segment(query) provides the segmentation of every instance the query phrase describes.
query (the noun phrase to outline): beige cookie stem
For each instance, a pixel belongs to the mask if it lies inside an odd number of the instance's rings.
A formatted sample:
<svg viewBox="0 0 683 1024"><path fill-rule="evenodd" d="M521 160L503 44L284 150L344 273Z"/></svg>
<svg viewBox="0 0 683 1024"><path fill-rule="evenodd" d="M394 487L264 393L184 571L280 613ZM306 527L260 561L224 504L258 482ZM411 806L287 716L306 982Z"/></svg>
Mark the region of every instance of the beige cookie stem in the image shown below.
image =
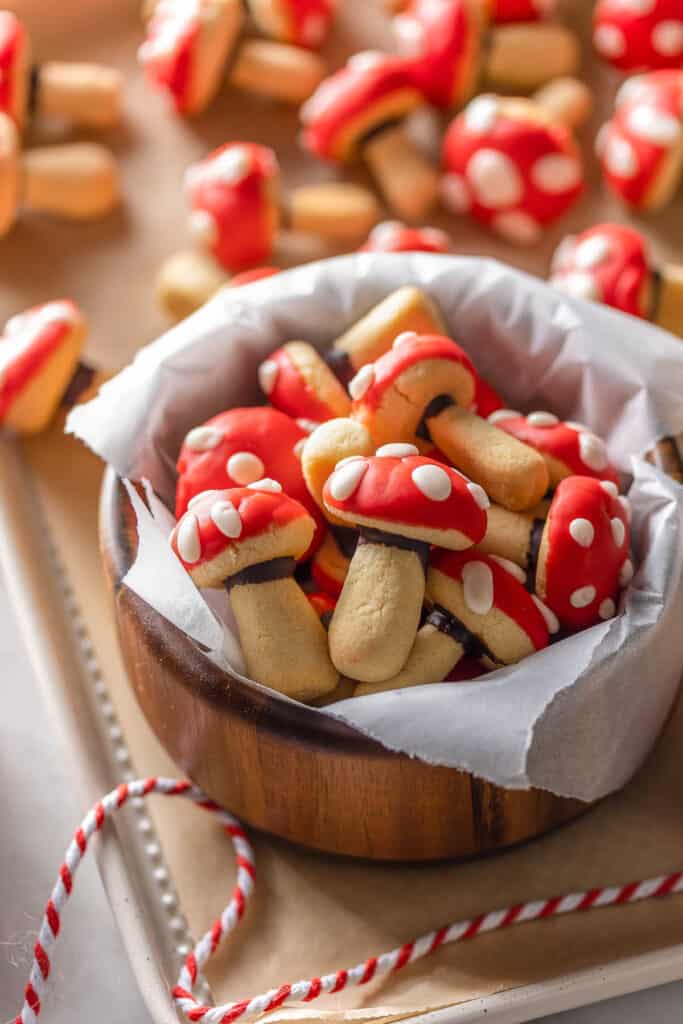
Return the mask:
<svg viewBox="0 0 683 1024"><path fill-rule="evenodd" d="M432 442L446 454L455 466L482 486L493 500L513 511L524 510L538 503L547 491L549 479L545 462L539 453L483 419L456 405L450 405L435 416L427 418L426 423Z"/></svg>
<svg viewBox="0 0 683 1024"><path fill-rule="evenodd" d="M264 582L239 584L230 589L230 602L237 622L248 675L262 683L294 699L309 701L331 692L337 687L338 675L329 660L326 631L298 584L291 577Z"/></svg>
<svg viewBox="0 0 683 1024"><path fill-rule="evenodd" d="M438 171L407 137L403 128L399 125L383 129L363 144L363 154L389 206L404 219L410 221L420 220L429 214L438 200L440 177Z"/></svg>
<svg viewBox="0 0 683 1024"><path fill-rule="evenodd" d="M438 309L426 293L413 286L404 286L393 292L348 329L345 333L333 342L332 351L346 353L354 372L368 363L373 362L391 348L393 342L398 335L406 331L429 335L446 333L446 329Z"/></svg>
<svg viewBox="0 0 683 1024"><path fill-rule="evenodd" d="M291 190L285 200L283 215L284 225L295 232L311 234L342 243L354 243L364 238L381 217L380 207L374 195L366 189L356 185L337 182L331 182L305 186Z"/></svg>
<svg viewBox="0 0 683 1024"><path fill-rule="evenodd" d="M661 267L658 300L654 315L654 322L683 339L683 266L668 264Z"/></svg>
<svg viewBox="0 0 683 1024"><path fill-rule="evenodd" d="M29 208L73 219L88 219L102 217L119 202L119 179L117 165L110 151L95 143L75 143L73 144L38 148L27 151L22 160L22 181L21 202Z"/></svg>
<svg viewBox="0 0 683 1024"><path fill-rule="evenodd" d="M354 696L361 696L391 690L443 681L465 653L462 645L430 623L426 623L418 632L408 659L401 671L394 677L379 683L361 683L356 687Z"/></svg>
<svg viewBox="0 0 683 1024"><path fill-rule="evenodd" d="M228 283L229 279L209 253L196 249L177 252L168 258L158 272L155 289L158 306L173 319L177 321L184 319L199 308L223 286Z"/></svg>
<svg viewBox="0 0 683 1024"><path fill-rule="evenodd" d="M313 93L327 73L326 64L317 54L288 44L258 39L250 39L241 44L235 57L228 76L231 84L242 89L272 98L295 104L301 103Z"/></svg>
<svg viewBox="0 0 683 1024"><path fill-rule="evenodd" d="M487 85L502 92L531 92L553 79L574 74L579 66L580 53L577 39L571 31L559 24L531 24L522 23L499 26L487 31L482 71Z"/></svg>
<svg viewBox="0 0 683 1024"><path fill-rule="evenodd" d="M593 111L594 101L592 90L584 83L574 77L562 77L551 82L535 92L532 98L538 107L554 121L559 122L571 128L578 128L589 119Z"/></svg>
<svg viewBox="0 0 683 1024"><path fill-rule="evenodd" d="M417 552L380 543L364 542L359 545L352 559L344 585L329 626L329 645L332 661L341 674L363 682L378 682L395 676L402 668L408 658L418 629L425 585L423 564Z"/></svg>
<svg viewBox="0 0 683 1024"><path fill-rule="evenodd" d="M119 122L121 114L122 77L116 69L92 63L59 63L47 62L38 68L38 86L37 103L41 114L58 116L88 127L106 127Z"/></svg>
<svg viewBox="0 0 683 1024"><path fill-rule="evenodd" d="M511 511L493 503L487 512L487 530L483 539L476 547L481 551L509 559L524 568L528 562L531 533L533 525L533 517L527 514Z"/></svg>

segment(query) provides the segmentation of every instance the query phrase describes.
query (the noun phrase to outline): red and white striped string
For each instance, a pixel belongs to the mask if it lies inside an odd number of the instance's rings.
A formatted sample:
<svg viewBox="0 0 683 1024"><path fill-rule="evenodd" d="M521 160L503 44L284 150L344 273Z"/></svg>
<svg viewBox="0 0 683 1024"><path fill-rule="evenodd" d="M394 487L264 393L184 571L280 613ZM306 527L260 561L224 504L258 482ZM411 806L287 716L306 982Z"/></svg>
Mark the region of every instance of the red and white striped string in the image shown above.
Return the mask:
<svg viewBox="0 0 683 1024"><path fill-rule="evenodd" d="M34 950L34 958L21 1011L12 1024L36 1024L50 972L50 955L61 929L61 914L71 892L76 871L87 850L90 838L103 827L105 821L134 797L146 797L152 794L182 797L215 814L232 843L237 865L236 880L230 900L220 916L187 956L172 994L176 1004L189 1021L207 1024L229 1024L240 1019L257 1017L290 1002L309 1002L321 996L368 983L371 979L394 972L432 953L441 946L472 939L478 935L533 921L576 912L629 903L683 892L683 871L617 887L607 887L519 904L442 927L379 956L372 956L360 964L325 975L280 986L249 999L217 1006L203 1005L192 993L200 972L224 938L239 924L254 886L254 860L252 848L239 822L207 797L200 789L188 781L151 777L120 785L97 802L83 820L67 849L57 880L47 904Z"/></svg>

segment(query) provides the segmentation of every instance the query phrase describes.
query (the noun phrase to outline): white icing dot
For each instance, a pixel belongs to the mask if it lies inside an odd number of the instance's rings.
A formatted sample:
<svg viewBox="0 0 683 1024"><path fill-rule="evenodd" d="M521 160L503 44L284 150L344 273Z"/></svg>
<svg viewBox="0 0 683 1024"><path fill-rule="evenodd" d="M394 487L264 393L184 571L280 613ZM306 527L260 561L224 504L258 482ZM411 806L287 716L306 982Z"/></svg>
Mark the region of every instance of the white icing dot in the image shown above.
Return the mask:
<svg viewBox="0 0 683 1024"><path fill-rule="evenodd" d="M632 514L631 506L628 498L624 496L619 495L618 498L627 521L629 523L631 522Z"/></svg>
<svg viewBox="0 0 683 1024"><path fill-rule="evenodd" d="M216 489L207 489L207 490L200 492L194 496L188 501L187 508L191 509L201 502L202 504L208 496L219 493Z"/></svg>
<svg viewBox="0 0 683 1024"><path fill-rule="evenodd" d="M657 53L665 57L674 57L683 53L683 21L671 19L662 21L654 27L651 38L653 47Z"/></svg>
<svg viewBox="0 0 683 1024"><path fill-rule="evenodd" d="M493 608L494 594L494 585L493 574L489 566L484 561L470 561L463 566L462 573L464 597L465 603L471 612L478 615L486 615Z"/></svg>
<svg viewBox="0 0 683 1024"><path fill-rule="evenodd" d="M492 228L509 241L515 244L528 245L537 243L542 235L542 229L539 223L530 215L521 210L501 213L492 219Z"/></svg>
<svg viewBox="0 0 683 1024"><path fill-rule="evenodd" d="M627 47L626 39L623 32L618 26L610 24L603 24L597 26L593 34L593 42L596 49L599 53L608 58L619 58L625 54Z"/></svg>
<svg viewBox="0 0 683 1024"><path fill-rule="evenodd" d="M610 598L606 598L599 604L599 614L601 619L608 620L614 617L616 613L616 606L614 601Z"/></svg>
<svg viewBox="0 0 683 1024"><path fill-rule="evenodd" d="M419 451L415 445L404 443L390 443L382 446L376 450L375 455L379 457L392 457L401 458L418 455Z"/></svg>
<svg viewBox="0 0 683 1024"><path fill-rule="evenodd" d="M281 493L283 489L281 484L277 481L271 478L264 478L247 484L247 488L256 491L268 493Z"/></svg>
<svg viewBox="0 0 683 1024"><path fill-rule="evenodd" d="M526 572L518 565L514 562L501 556L491 554L488 557L516 579L519 582L523 584L526 582Z"/></svg>
<svg viewBox="0 0 683 1024"><path fill-rule="evenodd" d="M606 449L603 441L595 435L587 432L583 432L579 434L579 447L580 457L583 463L589 468L597 472L605 469L608 465L608 459Z"/></svg>
<svg viewBox="0 0 683 1024"><path fill-rule="evenodd" d="M207 210L199 209L194 211L190 214L189 223L189 232L194 241L203 246L210 247L216 244L219 236L219 230L218 225L213 215Z"/></svg>
<svg viewBox="0 0 683 1024"><path fill-rule="evenodd" d="M527 417L527 421L529 425L542 428L556 426L559 422L559 418L550 412L542 411L531 412Z"/></svg>
<svg viewBox="0 0 683 1024"><path fill-rule="evenodd" d="M615 97L615 109L622 107L627 103L634 102L645 97L650 95L650 85L647 76L641 75L636 75L627 79L619 88Z"/></svg>
<svg viewBox="0 0 683 1024"><path fill-rule="evenodd" d="M474 99L467 107L464 113L464 122L468 130L476 134L486 134L493 128L501 105L497 97L486 93Z"/></svg>
<svg viewBox="0 0 683 1024"><path fill-rule="evenodd" d="M612 535L616 546L620 548L624 544L626 533L623 521L617 517L613 517L611 520L611 525Z"/></svg>
<svg viewBox="0 0 683 1024"><path fill-rule="evenodd" d="M245 451L240 451L230 456L227 461L226 468L229 477L233 479L237 484L243 486L263 478L265 474L265 467L261 459L253 453Z"/></svg>
<svg viewBox="0 0 683 1024"><path fill-rule="evenodd" d="M368 50L359 52L351 56L347 62L347 67L363 72L375 68L379 67L385 63L387 59L387 55L379 51Z"/></svg>
<svg viewBox="0 0 683 1024"><path fill-rule="evenodd" d="M490 507L490 500L485 490L477 483L469 481L466 486L476 503L481 509L486 510Z"/></svg>
<svg viewBox="0 0 683 1024"><path fill-rule="evenodd" d="M264 394L269 395L273 390L275 386L279 370L278 364L273 360L266 360L258 367L258 378L259 384Z"/></svg>
<svg viewBox="0 0 683 1024"><path fill-rule="evenodd" d="M184 440L184 445L194 451L204 451L212 449L219 445L223 439L223 434L215 428L208 426L199 426L189 431Z"/></svg>
<svg viewBox="0 0 683 1024"><path fill-rule="evenodd" d="M589 429L585 424L575 421L571 421L567 420L563 422L565 426L580 433L585 432L591 433Z"/></svg>
<svg viewBox="0 0 683 1024"><path fill-rule="evenodd" d="M552 279L553 285L562 291L576 298L593 301L599 301L600 295L597 283L589 274L581 272L572 272L558 275Z"/></svg>
<svg viewBox="0 0 683 1024"><path fill-rule="evenodd" d="M494 425L505 420L520 417L521 413L515 410L504 408L493 411L488 417L489 422Z"/></svg>
<svg viewBox="0 0 683 1024"><path fill-rule="evenodd" d="M620 6L625 10L629 11L637 15L645 15L651 13L656 7L658 0L617 0L617 5Z"/></svg>
<svg viewBox="0 0 683 1024"><path fill-rule="evenodd" d="M413 343L418 340L419 336L415 331L405 331L397 335L393 342L392 349L395 349L405 344Z"/></svg>
<svg viewBox="0 0 683 1024"><path fill-rule="evenodd" d="M318 422L305 418L297 418L296 421L297 425L308 434L311 434L320 425Z"/></svg>
<svg viewBox="0 0 683 1024"><path fill-rule="evenodd" d="M553 254L551 261L551 271L558 272L572 262L576 245L576 235L567 235L560 243Z"/></svg>
<svg viewBox="0 0 683 1024"><path fill-rule="evenodd" d="M562 194L575 188L582 182L583 172L580 162L575 158L564 154L549 154L538 159L531 168L531 176L534 186L544 192L551 194Z"/></svg>
<svg viewBox="0 0 683 1024"><path fill-rule="evenodd" d="M357 401L362 399L373 384L375 377L374 365L368 364L361 368L348 384L348 390L352 399Z"/></svg>
<svg viewBox="0 0 683 1024"><path fill-rule="evenodd" d="M402 14L395 16L392 20L392 28L396 38L398 52L404 56L416 57L422 55L425 36L424 28L417 19L409 15Z"/></svg>
<svg viewBox="0 0 683 1024"><path fill-rule="evenodd" d="M464 178L458 174L453 172L448 172L442 176L440 184L440 191L442 200L446 207L456 214L463 214L469 211L471 204L470 193Z"/></svg>
<svg viewBox="0 0 683 1024"><path fill-rule="evenodd" d="M579 609L585 608L595 600L597 593L596 588L591 585L576 589L570 596L570 603L574 608Z"/></svg>
<svg viewBox="0 0 683 1024"><path fill-rule="evenodd" d="M546 626L550 634L554 635L559 632L560 626L559 621L553 611L536 595L531 595L533 601L544 619Z"/></svg>
<svg viewBox="0 0 683 1024"><path fill-rule="evenodd" d="M515 205L521 200L524 192L522 178L513 160L501 151L490 148L482 148L473 154L466 167L466 175L475 193L478 202L487 208L496 210Z"/></svg>
<svg viewBox="0 0 683 1024"><path fill-rule="evenodd" d="M418 489L428 500L439 502L447 500L450 496L452 491L452 479L445 469L435 465L424 464L417 467L411 472L411 478Z"/></svg>
<svg viewBox="0 0 683 1024"><path fill-rule="evenodd" d="M302 453L306 442L306 438L302 438L298 441L297 441L293 448L293 451L297 458L301 458Z"/></svg>
<svg viewBox="0 0 683 1024"><path fill-rule="evenodd" d="M592 545L595 535L595 531L592 523L587 518L577 517L570 522L569 528L569 532L574 541L582 547L588 548Z"/></svg>
<svg viewBox="0 0 683 1024"><path fill-rule="evenodd" d="M242 531L242 522L238 511L231 501L226 500L215 502L212 506L210 512L210 517L213 523L223 535L229 538L236 538L240 536Z"/></svg>
<svg viewBox="0 0 683 1024"><path fill-rule="evenodd" d="M223 183L230 185L240 182L250 170L252 164L250 151L243 146L232 146L211 159L195 167L195 181Z"/></svg>
<svg viewBox="0 0 683 1024"><path fill-rule="evenodd" d="M451 248L451 239L447 233L437 228L427 227L420 230L419 233L425 242L439 249L445 253L450 252Z"/></svg>
<svg viewBox="0 0 683 1024"><path fill-rule="evenodd" d="M371 243L381 248L389 248L396 244L401 232L405 229L405 225L398 221L385 221L376 225L370 233L368 240Z"/></svg>
<svg viewBox="0 0 683 1024"><path fill-rule="evenodd" d="M579 243L576 247L574 254L574 260L577 266L582 269L591 269L597 266L605 260L611 254L611 245L610 241L606 236L597 234L587 238Z"/></svg>
<svg viewBox="0 0 683 1024"><path fill-rule="evenodd" d="M634 568L631 560L627 558L624 562L620 570L619 579L620 587L626 587L633 577L634 573Z"/></svg>
<svg viewBox="0 0 683 1024"><path fill-rule="evenodd" d="M361 455L351 455L353 456L348 456L338 461L335 466L335 470L353 462L363 461L365 457Z"/></svg>
<svg viewBox="0 0 683 1024"><path fill-rule="evenodd" d="M678 118L652 105L640 103L629 110L626 116L626 120L629 128L633 134L642 139L667 148L678 142L681 135L681 124Z"/></svg>
<svg viewBox="0 0 683 1024"><path fill-rule="evenodd" d="M334 501L346 501L355 492L368 468L368 462L361 458L354 458L349 461L343 460L336 468L329 482L329 491Z"/></svg>
<svg viewBox="0 0 683 1024"><path fill-rule="evenodd" d="M198 521L195 513L186 513L181 520L177 528L176 537L176 543L178 552L182 560L189 564L197 563L201 555L201 546L198 527Z"/></svg>
<svg viewBox="0 0 683 1024"><path fill-rule="evenodd" d="M612 131L609 136L603 156L607 168L611 173L624 178L632 178L638 173L639 167L638 159L634 148L626 139Z"/></svg>
<svg viewBox="0 0 683 1024"><path fill-rule="evenodd" d="M614 498L618 498L618 489L616 485L613 481L605 480L600 481L600 485L605 492Z"/></svg>

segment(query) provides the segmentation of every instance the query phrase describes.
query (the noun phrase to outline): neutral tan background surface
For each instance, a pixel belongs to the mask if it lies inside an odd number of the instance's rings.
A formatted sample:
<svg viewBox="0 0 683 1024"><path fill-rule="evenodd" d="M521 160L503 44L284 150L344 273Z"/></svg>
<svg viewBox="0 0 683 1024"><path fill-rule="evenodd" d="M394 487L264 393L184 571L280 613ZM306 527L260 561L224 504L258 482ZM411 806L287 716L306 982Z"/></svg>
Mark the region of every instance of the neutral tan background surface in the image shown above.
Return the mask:
<svg viewBox="0 0 683 1024"><path fill-rule="evenodd" d="M229 942L208 973L218 998L237 998L276 983L352 963L442 923L511 902L668 871L680 866L683 837L679 782L683 711L679 712L649 764L634 783L575 824L526 848L480 863L411 869L353 864L322 858L261 837L256 841L260 886L238 943ZM322 172L300 157L295 144L296 116L248 99L225 96L207 116L191 125L167 117L162 102L143 90L132 59L139 36L134 3L100 3L87 8L73 0L49 7L44 0L21 0L36 29L38 52L77 56L102 57L131 70L127 85L128 125L111 138L123 160L126 206L101 224L69 226L27 217L1 248L0 319L34 301L67 293L83 304L93 324L92 352L122 363L139 344L157 335L164 322L153 310L150 279L160 259L185 241L185 212L179 186L186 163L228 138L250 137L275 143L288 181L307 180ZM449 949L392 979L327 1000L324 1007L382 1005L403 1012L462 1000L683 941L683 902L671 900L526 927ZM174 771L135 707L121 668L96 550L96 504L101 469L95 460L56 430L25 447L100 655L139 772ZM232 883L228 844L205 817L175 804L155 807L155 815L191 926L199 933L221 907ZM445 218L461 251L502 255L529 269L544 272L549 254L563 232L613 215L613 208L595 191L538 250L520 253L451 218ZM380 19L355 0L345 6L340 33L347 49L379 39ZM660 216L650 229L658 247L672 254L681 219L681 207ZM600 99L606 104L613 76L599 72ZM574 2L573 18L585 17L589 4ZM353 23L350 12L361 12L368 24Z"/></svg>

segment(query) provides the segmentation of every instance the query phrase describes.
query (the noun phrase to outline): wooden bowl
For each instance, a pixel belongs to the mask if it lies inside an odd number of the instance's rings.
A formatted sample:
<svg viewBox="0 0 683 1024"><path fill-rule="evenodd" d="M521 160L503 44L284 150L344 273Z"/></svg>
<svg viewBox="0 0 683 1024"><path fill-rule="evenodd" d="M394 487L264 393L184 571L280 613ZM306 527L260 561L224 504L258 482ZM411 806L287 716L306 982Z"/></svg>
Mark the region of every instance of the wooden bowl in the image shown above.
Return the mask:
<svg viewBox="0 0 683 1024"><path fill-rule="evenodd" d="M304 706L278 700L222 672L205 657L191 640L120 582L136 557L137 536L134 511L119 478L108 468L102 492L100 526L104 564L114 595L117 622L123 654L137 699L155 733L174 761L217 802L252 826L321 851L367 858L417 861L478 855L528 840L574 818L591 805L538 790L506 790L458 770L434 766L388 750L347 725Z"/></svg>

